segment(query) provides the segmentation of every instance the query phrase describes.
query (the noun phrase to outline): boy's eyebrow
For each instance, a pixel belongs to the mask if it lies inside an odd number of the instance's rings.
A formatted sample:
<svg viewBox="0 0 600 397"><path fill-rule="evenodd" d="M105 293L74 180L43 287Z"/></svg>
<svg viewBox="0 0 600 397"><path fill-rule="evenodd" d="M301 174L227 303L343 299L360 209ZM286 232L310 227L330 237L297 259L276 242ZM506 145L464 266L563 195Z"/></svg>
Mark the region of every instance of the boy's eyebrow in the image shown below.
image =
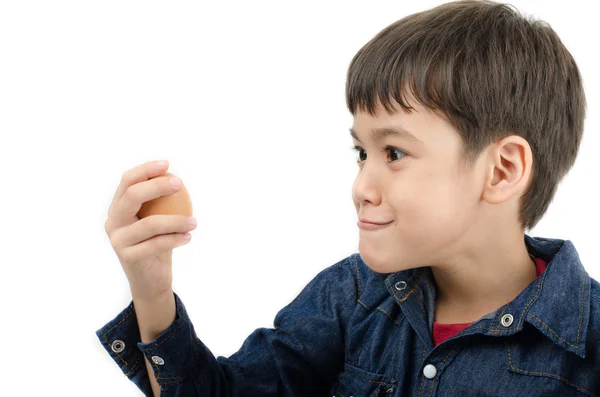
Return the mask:
<svg viewBox="0 0 600 397"><path fill-rule="evenodd" d="M375 128L371 130L371 132L373 139L376 143L380 141L389 136L393 136L416 142L421 144L424 143L415 136L406 130L401 127L390 126L386 127ZM351 128L349 128L350 134L353 138L362 143L358 137L356 132Z"/></svg>

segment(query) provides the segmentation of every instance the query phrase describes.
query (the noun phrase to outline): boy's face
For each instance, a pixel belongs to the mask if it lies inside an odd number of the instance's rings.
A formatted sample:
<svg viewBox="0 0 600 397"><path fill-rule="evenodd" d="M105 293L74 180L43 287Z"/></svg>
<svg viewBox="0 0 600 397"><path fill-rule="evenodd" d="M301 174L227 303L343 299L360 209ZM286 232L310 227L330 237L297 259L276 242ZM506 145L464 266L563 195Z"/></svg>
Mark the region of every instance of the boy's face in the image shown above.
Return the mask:
<svg viewBox="0 0 600 397"><path fill-rule="evenodd" d="M414 101L410 105L415 109L410 113L405 112L398 106L399 111L390 117L380 105L376 118L364 112L359 112L355 115L353 129L360 140L353 139L353 144L360 147L357 157L359 170L352 189L352 194L358 217L375 222L393 221L388 225L376 230L359 229L359 250L362 258L373 271L380 273L388 273L407 269L434 265L447 260L460 250L461 243L478 213L485 174L481 156L473 168L462 171L459 166L459 156L462 143L460 137L450 124ZM400 137L389 136L378 142L373 141L372 130L384 127L400 127L408 131L420 141L414 141ZM396 149L384 150L389 145Z"/></svg>

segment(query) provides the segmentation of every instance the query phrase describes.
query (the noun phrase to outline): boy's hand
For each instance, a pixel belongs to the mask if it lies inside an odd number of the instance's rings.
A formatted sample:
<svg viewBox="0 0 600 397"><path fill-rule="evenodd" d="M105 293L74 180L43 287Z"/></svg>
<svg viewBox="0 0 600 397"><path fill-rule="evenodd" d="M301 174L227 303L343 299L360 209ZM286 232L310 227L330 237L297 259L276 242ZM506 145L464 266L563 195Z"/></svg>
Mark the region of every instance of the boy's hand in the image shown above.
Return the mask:
<svg viewBox="0 0 600 397"><path fill-rule="evenodd" d="M151 215L140 220L136 215L144 202L177 192L182 187L172 187L168 177L159 177L167 172L168 164L158 167L152 161L124 172L109 209L105 230L118 257L130 285L132 296L139 300L154 301L172 292L172 249L190 242L184 239L185 234L196 227L188 222L187 217L183 215Z"/></svg>

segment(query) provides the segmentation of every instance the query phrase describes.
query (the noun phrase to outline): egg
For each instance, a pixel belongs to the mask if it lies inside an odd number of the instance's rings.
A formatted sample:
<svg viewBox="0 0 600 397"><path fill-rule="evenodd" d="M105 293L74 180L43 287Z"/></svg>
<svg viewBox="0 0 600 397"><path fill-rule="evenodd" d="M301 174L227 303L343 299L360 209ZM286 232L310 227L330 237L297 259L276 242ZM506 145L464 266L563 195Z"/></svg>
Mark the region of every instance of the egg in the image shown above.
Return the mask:
<svg viewBox="0 0 600 397"><path fill-rule="evenodd" d="M141 219L151 215L162 214L175 214L189 216L193 215L191 198L184 184L180 189L173 193L165 196L161 196L143 203L137 214L138 218ZM165 177L167 178L176 175L169 173L167 173L156 177Z"/></svg>

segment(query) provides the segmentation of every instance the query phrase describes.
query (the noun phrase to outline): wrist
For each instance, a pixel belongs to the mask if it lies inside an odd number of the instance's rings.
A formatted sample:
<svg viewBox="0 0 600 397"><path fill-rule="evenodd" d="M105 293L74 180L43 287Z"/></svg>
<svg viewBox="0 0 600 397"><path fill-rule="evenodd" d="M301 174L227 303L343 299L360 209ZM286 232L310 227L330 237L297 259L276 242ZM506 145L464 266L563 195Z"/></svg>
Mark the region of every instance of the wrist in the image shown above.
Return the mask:
<svg viewBox="0 0 600 397"><path fill-rule="evenodd" d="M133 303L140 332L141 340L144 344L154 340L170 326L176 320L176 302L172 291L151 299L143 299L133 298Z"/></svg>
<svg viewBox="0 0 600 397"><path fill-rule="evenodd" d="M159 291L155 291L151 293L148 292L148 288L143 287L139 288L134 285L130 283L130 292L132 297L134 301L143 302L146 304L160 303L170 299L173 294L173 290L172 286L166 289Z"/></svg>

